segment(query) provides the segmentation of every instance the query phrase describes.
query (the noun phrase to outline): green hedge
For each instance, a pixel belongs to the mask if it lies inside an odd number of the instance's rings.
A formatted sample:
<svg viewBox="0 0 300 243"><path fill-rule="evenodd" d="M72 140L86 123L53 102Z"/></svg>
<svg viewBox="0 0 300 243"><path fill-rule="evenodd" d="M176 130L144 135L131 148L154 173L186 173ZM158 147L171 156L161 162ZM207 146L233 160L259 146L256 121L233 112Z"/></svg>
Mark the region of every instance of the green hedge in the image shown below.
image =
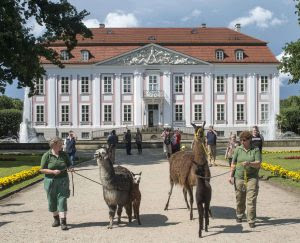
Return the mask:
<svg viewBox="0 0 300 243"><path fill-rule="evenodd" d="M9 132L10 131L12 135L17 135L19 131L20 124L22 121L22 111L14 109L7 109L5 110L0 110L0 136L7 136Z"/></svg>

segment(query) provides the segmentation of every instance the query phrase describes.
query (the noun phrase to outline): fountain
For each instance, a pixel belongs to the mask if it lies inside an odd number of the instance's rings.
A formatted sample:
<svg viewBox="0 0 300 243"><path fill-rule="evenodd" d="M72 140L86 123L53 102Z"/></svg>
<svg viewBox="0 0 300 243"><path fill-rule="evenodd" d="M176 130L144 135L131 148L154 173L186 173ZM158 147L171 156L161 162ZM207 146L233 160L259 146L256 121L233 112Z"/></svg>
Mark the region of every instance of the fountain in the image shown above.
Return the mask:
<svg viewBox="0 0 300 243"><path fill-rule="evenodd" d="M275 140L276 138L276 128L277 130L276 121L275 114L273 114L275 113L271 114L269 122L265 125L268 125L264 128L262 130L263 135L265 140Z"/></svg>

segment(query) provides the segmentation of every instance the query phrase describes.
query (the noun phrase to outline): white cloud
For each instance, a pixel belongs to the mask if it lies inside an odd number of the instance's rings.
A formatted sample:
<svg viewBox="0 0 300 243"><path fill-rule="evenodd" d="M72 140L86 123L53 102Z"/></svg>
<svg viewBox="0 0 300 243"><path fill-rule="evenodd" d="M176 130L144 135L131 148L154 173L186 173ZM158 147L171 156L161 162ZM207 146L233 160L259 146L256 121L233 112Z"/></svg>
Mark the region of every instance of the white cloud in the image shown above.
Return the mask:
<svg viewBox="0 0 300 243"><path fill-rule="evenodd" d="M279 75L280 86L284 86L287 85L288 81L289 80L291 76L290 73L282 73L280 70ZM283 50L279 55L276 56L277 60L280 61L281 61L282 58L285 54Z"/></svg>
<svg viewBox="0 0 300 243"><path fill-rule="evenodd" d="M86 19L88 20L83 20L84 25L89 28L98 28L100 23L97 19Z"/></svg>
<svg viewBox="0 0 300 243"><path fill-rule="evenodd" d="M233 29L236 23L240 23L243 27L249 25L253 25L253 24L260 28L267 28L271 26L281 25L287 21L286 19L280 19L276 17L273 17L274 13L269 10L263 8L259 6L257 6L249 11L249 15L248 16L242 17L237 18L230 22L229 27Z"/></svg>
<svg viewBox="0 0 300 243"><path fill-rule="evenodd" d="M138 21L134 14L130 13L127 14L122 11L118 11L114 12L108 13L104 21L105 26L108 27L135 27L139 26Z"/></svg>
<svg viewBox="0 0 300 243"><path fill-rule="evenodd" d="M46 27L43 25L39 25L34 18L30 18L27 23L28 24L26 24L29 29L30 27L30 33L34 35L35 37L39 37L39 36L43 35L46 30Z"/></svg>
<svg viewBox="0 0 300 243"><path fill-rule="evenodd" d="M190 20L194 18L196 18L200 16L202 12L200 10L196 9L194 9L189 15L182 18L181 17L181 21L185 22Z"/></svg>

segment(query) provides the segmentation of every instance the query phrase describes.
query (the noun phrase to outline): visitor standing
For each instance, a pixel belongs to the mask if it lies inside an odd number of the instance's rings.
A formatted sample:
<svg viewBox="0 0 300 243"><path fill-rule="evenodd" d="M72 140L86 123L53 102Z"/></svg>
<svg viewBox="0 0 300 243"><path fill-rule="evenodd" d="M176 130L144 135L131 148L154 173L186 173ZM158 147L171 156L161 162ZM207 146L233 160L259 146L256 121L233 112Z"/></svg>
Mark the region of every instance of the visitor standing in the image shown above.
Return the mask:
<svg viewBox="0 0 300 243"><path fill-rule="evenodd" d="M169 128L165 128L161 135L161 136L163 139L163 148L165 155L166 153L167 158L171 158L170 157L172 153L171 138L170 128L169 130Z"/></svg>
<svg viewBox="0 0 300 243"><path fill-rule="evenodd" d="M263 136L261 135L259 130L258 126L253 126L252 130L252 134L251 145L256 148L260 148L259 149L261 153L262 151L264 140Z"/></svg>
<svg viewBox="0 0 300 243"><path fill-rule="evenodd" d="M73 171L71 167L71 162L68 154L62 151L63 141L60 137L56 137L51 139L49 144L51 149L45 153L42 157L41 162L41 167L40 172L45 174L44 183L44 188L47 194L48 204L49 211L53 213L54 221L51 227L57 227L61 225L61 230L68 230L66 219L67 211L67 199L70 195L69 184L69 179L68 175L67 170Z"/></svg>
<svg viewBox="0 0 300 243"><path fill-rule="evenodd" d="M142 134L139 128L137 128L137 130L135 138L136 143L138 150L138 154L142 154Z"/></svg>
<svg viewBox="0 0 300 243"><path fill-rule="evenodd" d="M111 153L111 160L114 165L115 162L115 156L116 146L118 142L118 135L117 137L116 132L117 131L113 130L112 131L108 137L107 142L109 149Z"/></svg>
<svg viewBox="0 0 300 243"><path fill-rule="evenodd" d="M227 147L225 155L225 159L228 159L229 167L230 167L232 162L232 158L234 151L236 148L236 147L240 146L240 142L238 141L237 141L235 133L234 135L233 133L230 137Z"/></svg>
<svg viewBox="0 0 300 243"><path fill-rule="evenodd" d="M259 186L258 185L258 175L261 164L261 154L258 148L251 147L251 141L252 135L249 131L245 131L240 134L240 141L242 145L236 148L233 157L231 167L231 172L229 180L230 183L235 185L236 201L236 222L241 223L247 206L247 220L251 228L255 228L256 210L256 204Z"/></svg>
<svg viewBox="0 0 300 243"><path fill-rule="evenodd" d="M176 152L180 151L181 135L179 129L176 129L174 135L173 134L172 145L172 153L176 153Z"/></svg>
<svg viewBox="0 0 300 243"><path fill-rule="evenodd" d="M75 135L73 131L69 131L69 134L65 141L65 150L67 153L69 155L72 166L74 165L75 158L76 152L76 142Z"/></svg>
<svg viewBox="0 0 300 243"><path fill-rule="evenodd" d="M209 160L209 166L212 166L212 164L216 166L215 159L216 161L216 148L217 134L215 130L214 130L212 125L209 126L209 131L207 132L206 139L208 152Z"/></svg>
<svg viewBox="0 0 300 243"><path fill-rule="evenodd" d="M126 151L127 155L131 155L131 131L129 130L127 130L126 134L125 132L124 140L126 147Z"/></svg>

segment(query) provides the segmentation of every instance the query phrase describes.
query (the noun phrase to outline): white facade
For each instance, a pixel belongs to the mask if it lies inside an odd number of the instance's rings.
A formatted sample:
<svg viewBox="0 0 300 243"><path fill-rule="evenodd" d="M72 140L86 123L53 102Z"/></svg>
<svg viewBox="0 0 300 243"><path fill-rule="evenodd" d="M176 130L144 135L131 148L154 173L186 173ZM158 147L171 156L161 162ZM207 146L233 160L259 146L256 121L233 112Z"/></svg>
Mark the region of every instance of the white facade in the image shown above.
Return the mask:
<svg viewBox="0 0 300 243"><path fill-rule="evenodd" d="M125 126L132 127L165 126L186 127L191 126L191 122L200 123L205 120L208 125L212 124L221 135L228 136L230 132L236 132L248 129L255 124L262 128L275 121L275 114L279 114L279 78L276 64L214 64L192 58L154 44L150 44L139 49L150 49L146 57L134 56L136 52L131 52L129 56L133 62L128 62L128 54L101 63L86 65L66 65L65 69L61 69L53 65L45 65L47 73L44 79L44 93L34 96L31 100L33 111L29 119L38 133L43 133L46 138L56 135L62 136L70 130L75 131L80 139L93 139L93 131ZM170 55L174 55L174 59L166 61L158 55L153 54L153 49L164 51ZM41 110L42 105L44 114L38 114ZM136 58L142 58L138 63Z"/></svg>

